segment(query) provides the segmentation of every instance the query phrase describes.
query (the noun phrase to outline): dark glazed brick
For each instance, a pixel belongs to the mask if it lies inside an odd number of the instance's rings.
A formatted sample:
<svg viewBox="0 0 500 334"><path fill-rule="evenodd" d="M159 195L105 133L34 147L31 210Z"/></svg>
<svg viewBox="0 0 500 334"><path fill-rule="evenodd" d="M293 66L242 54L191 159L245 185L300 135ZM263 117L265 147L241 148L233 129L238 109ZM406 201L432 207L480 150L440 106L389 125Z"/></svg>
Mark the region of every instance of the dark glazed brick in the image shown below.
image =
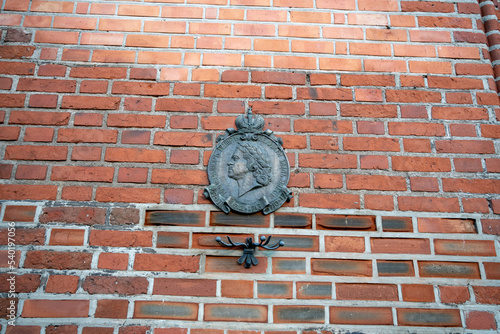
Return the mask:
<svg viewBox="0 0 500 334"><path fill-rule="evenodd" d="M297 290L297 298L302 299L332 299L332 284L328 282L297 282L296 286Z"/></svg>
<svg viewBox="0 0 500 334"><path fill-rule="evenodd" d="M237 262L240 257L228 257L210 256L206 256L205 272L215 272L238 273L243 273L247 274L256 273L265 273L267 269L267 257L257 257L259 264L250 268L245 268L244 265L239 265Z"/></svg>
<svg viewBox="0 0 500 334"><path fill-rule="evenodd" d="M280 235L276 235L272 237L269 245L273 245L281 240L286 244L278 249L281 251L300 251L319 252L319 238L316 236L300 236Z"/></svg>
<svg viewBox="0 0 500 334"><path fill-rule="evenodd" d="M183 248L187 249L189 246L189 232L171 232L159 231L157 235L157 248Z"/></svg>
<svg viewBox="0 0 500 334"><path fill-rule="evenodd" d="M398 324L404 326L413 326L436 327L461 327L461 320L460 311L457 309L397 309Z"/></svg>
<svg viewBox="0 0 500 334"><path fill-rule="evenodd" d="M480 278L478 263L450 262L438 262L418 261L419 272L421 277L434 277L457 278Z"/></svg>
<svg viewBox="0 0 500 334"><path fill-rule="evenodd" d="M365 276L367 277L372 276L372 262L369 260L358 260L336 259L311 259L312 272L316 275L350 276Z"/></svg>
<svg viewBox="0 0 500 334"><path fill-rule="evenodd" d="M414 276L415 274L412 261L391 261L377 260L377 267L379 276Z"/></svg>
<svg viewBox="0 0 500 334"><path fill-rule="evenodd" d="M160 301L135 301L134 318L145 319L158 319L181 320L197 320L198 314L198 304L190 303L158 302Z"/></svg>
<svg viewBox="0 0 500 334"><path fill-rule="evenodd" d="M332 215L323 215L319 214L315 217L317 218L316 223L318 229L330 229L353 230L361 230L372 231L376 230L375 220L375 216L354 216Z"/></svg>
<svg viewBox="0 0 500 334"><path fill-rule="evenodd" d="M244 235L222 233L224 234L211 234L193 233L193 239L192 248L213 249L218 249L222 246L215 240L217 236L221 236L222 240L226 243L229 243L227 236L229 236L233 242L239 242L244 243L246 242L246 238L251 237L253 239L253 235L248 234ZM254 239L253 242L258 242Z"/></svg>
<svg viewBox="0 0 500 334"><path fill-rule="evenodd" d="M274 218L274 227L281 228L304 228L308 229L311 228L312 222L312 215L299 214L295 214L275 213Z"/></svg>
<svg viewBox="0 0 500 334"><path fill-rule="evenodd" d="M244 305L232 304L228 305L220 304L205 304L205 315L204 320L207 321L246 322L259 323L263 323L267 322L267 305Z"/></svg>
<svg viewBox="0 0 500 334"><path fill-rule="evenodd" d="M291 299L293 296L293 282L258 282L257 289L258 298L282 298Z"/></svg>
<svg viewBox="0 0 500 334"><path fill-rule="evenodd" d="M301 258L273 258L272 260L273 274L305 274L306 270L306 264L305 259Z"/></svg>
<svg viewBox="0 0 500 334"><path fill-rule="evenodd" d="M344 324L367 325L391 325L393 324L391 308L373 307L362 308L358 307L330 307L330 324Z"/></svg>
<svg viewBox="0 0 500 334"><path fill-rule="evenodd" d="M324 323L325 317L325 308L322 306L280 306L276 305L273 310L274 320L275 323Z"/></svg>
<svg viewBox="0 0 500 334"><path fill-rule="evenodd" d="M145 225L157 225L180 226L205 226L205 212L174 211L147 211L146 214Z"/></svg>
<svg viewBox="0 0 500 334"><path fill-rule="evenodd" d="M165 278L155 278L153 290L153 294L162 295L189 296L204 296L206 297L211 296L216 297L216 280L194 279L187 279Z"/></svg>
<svg viewBox="0 0 500 334"><path fill-rule="evenodd" d="M384 232L413 232L412 219L409 217L383 217L382 220L382 227Z"/></svg>
<svg viewBox="0 0 500 334"><path fill-rule="evenodd" d="M249 227L269 227L270 224L269 217L259 213L251 215L241 215L232 213L228 214L221 212L210 212L210 226L226 226Z"/></svg>

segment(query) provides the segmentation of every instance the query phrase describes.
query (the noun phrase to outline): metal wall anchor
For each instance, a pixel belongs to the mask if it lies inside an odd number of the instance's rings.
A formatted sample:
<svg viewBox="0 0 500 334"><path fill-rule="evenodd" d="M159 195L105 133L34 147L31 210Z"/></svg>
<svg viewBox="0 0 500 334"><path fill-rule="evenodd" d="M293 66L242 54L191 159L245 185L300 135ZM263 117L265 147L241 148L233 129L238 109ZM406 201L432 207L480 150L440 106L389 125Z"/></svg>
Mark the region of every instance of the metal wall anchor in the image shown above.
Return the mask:
<svg viewBox="0 0 500 334"><path fill-rule="evenodd" d="M243 255L238 259L238 264L245 264L245 268L249 268L253 265L255 266L259 263L258 259L254 255L255 250L258 246L268 250L273 250L278 248L284 246L284 242L281 240L273 246L267 246L271 240L272 236L267 237L263 236L260 237L260 243L254 243L252 237L246 238L246 243L237 242L233 242L229 236L227 237L229 244L222 241L221 237L216 237L216 241L223 246L228 247L243 247Z"/></svg>

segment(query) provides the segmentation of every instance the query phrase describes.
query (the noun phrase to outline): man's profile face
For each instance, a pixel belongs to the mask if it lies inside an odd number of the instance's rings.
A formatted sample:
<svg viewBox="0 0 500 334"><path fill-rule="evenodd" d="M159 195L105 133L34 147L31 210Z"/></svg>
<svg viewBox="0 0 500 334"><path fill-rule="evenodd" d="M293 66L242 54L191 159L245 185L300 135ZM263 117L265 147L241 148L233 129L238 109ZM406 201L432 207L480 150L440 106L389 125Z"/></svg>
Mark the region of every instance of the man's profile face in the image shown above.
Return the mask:
<svg viewBox="0 0 500 334"><path fill-rule="evenodd" d="M238 147L233 154L229 162L227 163L228 167L228 176L234 179L242 179L245 174L250 172L248 168L247 167L247 160L244 159L241 151Z"/></svg>

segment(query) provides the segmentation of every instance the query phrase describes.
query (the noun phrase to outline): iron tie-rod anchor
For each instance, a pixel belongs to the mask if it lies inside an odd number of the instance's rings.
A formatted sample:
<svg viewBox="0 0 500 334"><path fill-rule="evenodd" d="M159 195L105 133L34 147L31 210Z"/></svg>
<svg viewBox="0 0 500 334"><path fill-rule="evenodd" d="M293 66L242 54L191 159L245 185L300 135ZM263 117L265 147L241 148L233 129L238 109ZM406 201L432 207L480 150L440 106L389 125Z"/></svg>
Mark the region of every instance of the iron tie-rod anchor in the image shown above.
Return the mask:
<svg viewBox="0 0 500 334"><path fill-rule="evenodd" d="M255 266L259 263L258 259L253 255L257 247L263 248L267 250L274 250L285 245L285 243L281 240L272 246L268 246L271 240L272 236L267 237L263 236L260 237L260 243L254 243L252 237L246 238L246 243L237 242L233 242L229 236L226 236L229 242L228 244L224 242L221 237L216 237L216 241L223 246L228 247L243 247L243 253L237 262L241 265L241 264L245 263L245 268L249 268L253 265Z"/></svg>

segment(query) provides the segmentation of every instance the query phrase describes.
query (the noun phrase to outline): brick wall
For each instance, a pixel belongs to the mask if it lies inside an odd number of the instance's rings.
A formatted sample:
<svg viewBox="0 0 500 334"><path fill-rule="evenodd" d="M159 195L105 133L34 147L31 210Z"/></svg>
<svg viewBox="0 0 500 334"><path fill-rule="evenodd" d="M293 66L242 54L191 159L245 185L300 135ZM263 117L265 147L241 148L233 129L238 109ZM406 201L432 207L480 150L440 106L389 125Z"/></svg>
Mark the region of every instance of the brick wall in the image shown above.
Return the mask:
<svg viewBox="0 0 500 334"><path fill-rule="evenodd" d="M309 0L238 0L52 1L4 0L1 7L0 84L0 219L0 292L1 334L106 334L367 333L473 333L497 331L500 315L500 263L498 259L500 227L500 111L496 80L499 76L497 1ZM265 118L267 127L282 137L291 167L290 187L295 197L274 214L246 216L220 213L201 193L208 184L206 166L216 140L248 107ZM229 235L237 241L271 235L286 242L278 251L257 251L260 264L248 270L235 263L242 251L219 247L214 237Z"/></svg>

